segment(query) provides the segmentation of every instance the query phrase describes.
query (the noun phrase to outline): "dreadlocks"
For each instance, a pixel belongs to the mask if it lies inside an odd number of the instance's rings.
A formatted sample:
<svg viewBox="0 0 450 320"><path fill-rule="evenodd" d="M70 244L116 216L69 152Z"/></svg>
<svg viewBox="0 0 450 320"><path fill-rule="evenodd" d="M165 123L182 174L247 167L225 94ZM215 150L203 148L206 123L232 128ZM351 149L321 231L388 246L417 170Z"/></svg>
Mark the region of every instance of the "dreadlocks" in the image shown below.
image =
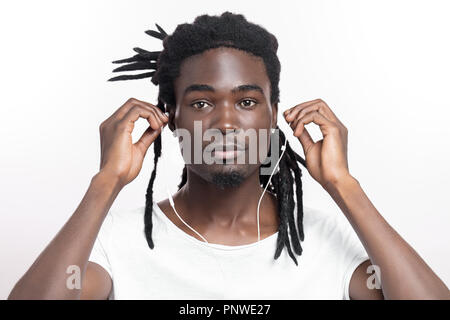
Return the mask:
<svg viewBox="0 0 450 320"><path fill-rule="evenodd" d="M262 58L271 84L271 104L279 103L279 87L280 63L276 54L278 47L278 42L276 38L261 26L248 22L242 14L234 14L227 11L219 16L201 15L196 18L192 24L185 23L177 26L173 34L169 35L156 23L157 31L151 30L145 31L148 35L163 40L163 51L149 51L139 48L133 49L137 54L129 58L113 61L113 63L128 63L113 70L112 72L142 70L154 70L146 73L131 75L121 75L108 80L112 81L138 79L151 77L152 84L159 85L159 90L157 107L163 112L167 112L176 106L174 87L174 80L179 76L181 63L186 58L213 48L224 47L230 47L238 49ZM280 220L279 231L274 259L279 257L285 246L289 255L298 266L297 260L292 251L291 246L292 242L294 252L298 255L302 254L301 241L305 240L303 228L302 172L297 162L300 162L306 169L306 162L287 143L285 154L279 163L279 171L273 175L268 190L275 194L278 200L278 209ZM146 239L150 248L154 248L152 236L153 185L156 175L158 160L161 155L161 135L154 141L154 166L146 193L146 197L144 221ZM178 188L182 188L187 182L187 170L185 165ZM286 139L283 132L279 130L279 155ZM297 204L297 226L294 217L294 181ZM268 184L269 176L260 174L260 183L264 186ZM267 167L271 163L260 166Z"/></svg>

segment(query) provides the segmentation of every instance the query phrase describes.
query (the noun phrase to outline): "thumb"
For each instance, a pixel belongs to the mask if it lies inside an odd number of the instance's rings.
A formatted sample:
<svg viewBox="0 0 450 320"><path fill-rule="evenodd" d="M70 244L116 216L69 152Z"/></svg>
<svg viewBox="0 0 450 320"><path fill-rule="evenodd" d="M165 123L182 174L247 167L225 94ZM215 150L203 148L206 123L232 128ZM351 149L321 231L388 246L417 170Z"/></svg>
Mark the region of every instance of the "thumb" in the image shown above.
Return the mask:
<svg viewBox="0 0 450 320"><path fill-rule="evenodd" d="M156 139L162 131L165 125L166 124L162 127L157 130L155 130L149 126L139 139L134 145L140 150L144 156L151 145Z"/></svg>
<svg viewBox="0 0 450 320"><path fill-rule="evenodd" d="M306 156L307 152L314 143L314 142L306 128L304 128L302 132L298 138L300 141L301 145L302 145L305 156Z"/></svg>

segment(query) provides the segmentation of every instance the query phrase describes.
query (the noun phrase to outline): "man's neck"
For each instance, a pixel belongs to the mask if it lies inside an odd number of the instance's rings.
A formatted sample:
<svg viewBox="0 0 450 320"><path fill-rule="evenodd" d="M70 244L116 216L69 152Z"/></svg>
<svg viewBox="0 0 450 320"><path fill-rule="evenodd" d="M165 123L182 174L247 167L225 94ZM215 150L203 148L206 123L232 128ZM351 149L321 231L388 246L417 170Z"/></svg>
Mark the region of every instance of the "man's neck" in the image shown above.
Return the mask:
<svg viewBox="0 0 450 320"><path fill-rule="evenodd" d="M178 198L182 205L185 209L185 213L190 215L190 218L196 221L202 221L202 224L216 224L224 226L228 226L237 223L247 223L256 221L257 203L263 191L259 183L259 173L257 169L255 173L245 179L239 186L226 188L222 189L218 186L205 180L192 172L188 171L187 182L179 192ZM268 193L266 192L261 203L260 217L262 216L265 203L267 208L267 201L270 201Z"/></svg>

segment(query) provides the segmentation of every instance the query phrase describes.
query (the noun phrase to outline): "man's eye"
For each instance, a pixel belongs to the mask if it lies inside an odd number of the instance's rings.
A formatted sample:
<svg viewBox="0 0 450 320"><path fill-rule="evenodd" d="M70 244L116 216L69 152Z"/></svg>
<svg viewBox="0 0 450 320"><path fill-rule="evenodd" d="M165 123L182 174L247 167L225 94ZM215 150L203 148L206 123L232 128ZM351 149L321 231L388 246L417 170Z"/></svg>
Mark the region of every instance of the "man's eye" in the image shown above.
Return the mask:
<svg viewBox="0 0 450 320"><path fill-rule="evenodd" d="M244 99L246 100L242 100L240 103L245 107L251 107L254 106L250 103L252 103L256 104L256 102L252 100L248 99Z"/></svg>
<svg viewBox="0 0 450 320"><path fill-rule="evenodd" d="M207 104L205 101L200 101L196 102L190 105L193 106L195 108L200 109L204 108Z"/></svg>

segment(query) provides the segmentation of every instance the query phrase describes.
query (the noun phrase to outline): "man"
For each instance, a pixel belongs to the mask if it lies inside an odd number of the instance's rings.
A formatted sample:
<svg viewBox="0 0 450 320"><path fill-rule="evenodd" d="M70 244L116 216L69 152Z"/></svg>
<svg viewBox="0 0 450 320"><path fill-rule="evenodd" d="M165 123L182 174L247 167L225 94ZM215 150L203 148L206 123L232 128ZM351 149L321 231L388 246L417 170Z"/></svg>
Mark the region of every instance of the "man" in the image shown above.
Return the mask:
<svg viewBox="0 0 450 320"><path fill-rule="evenodd" d="M215 128L228 141L227 135L237 136L238 131L253 129L257 131L277 129L279 93L278 87L280 67L276 54L278 44L275 37L259 26L250 23L242 16L227 12L218 17L200 16L191 24L179 25L170 37L161 29L147 32L164 40L164 50L157 54L137 48L138 55L118 62L131 62L115 71L153 69L157 72L119 78L114 80L135 79L151 76L160 89L157 105L131 98L100 126L101 142L100 172L94 176L86 194L73 215L14 288L9 298L123 299L132 298L183 298L187 299L228 298L278 298L427 299L448 299L448 289L411 247L386 222L367 197L355 177L350 174L347 161L347 130L328 105L320 99L299 104L283 112L283 117L303 146L305 161L294 152L280 131L280 146L286 143L279 163L279 171L271 179L261 173L262 162L237 164L186 163L178 192L171 198L155 203L152 196L158 158L161 154L161 131L167 124L172 131L183 129L195 137L195 121L202 123L202 133ZM144 207L130 212L108 212L118 193L139 174L147 150L154 142L155 160ZM297 161L307 167L309 173L334 199L353 228L349 229L337 219L327 218L302 204L301 173ZM67 266L79 266L82 280L80 289L67 286ZM136 120L146 118L150 126L134 145L131 136ZM309 123L318 124L324 138L314 143L304 125ZM369 287L367 270L371 267L378 272L379 286ZM239 153L249 157L249 143L242 142L231 153L233 158ZM227 158L230 154L223 150L215 150L215 158ZM263 135L258 138L258 145L268 137ZM270 187L269 192L264 195L264 187ZM203 141L201 151L209 144ZM360 240L352 236L353 229Z"/></svg>

